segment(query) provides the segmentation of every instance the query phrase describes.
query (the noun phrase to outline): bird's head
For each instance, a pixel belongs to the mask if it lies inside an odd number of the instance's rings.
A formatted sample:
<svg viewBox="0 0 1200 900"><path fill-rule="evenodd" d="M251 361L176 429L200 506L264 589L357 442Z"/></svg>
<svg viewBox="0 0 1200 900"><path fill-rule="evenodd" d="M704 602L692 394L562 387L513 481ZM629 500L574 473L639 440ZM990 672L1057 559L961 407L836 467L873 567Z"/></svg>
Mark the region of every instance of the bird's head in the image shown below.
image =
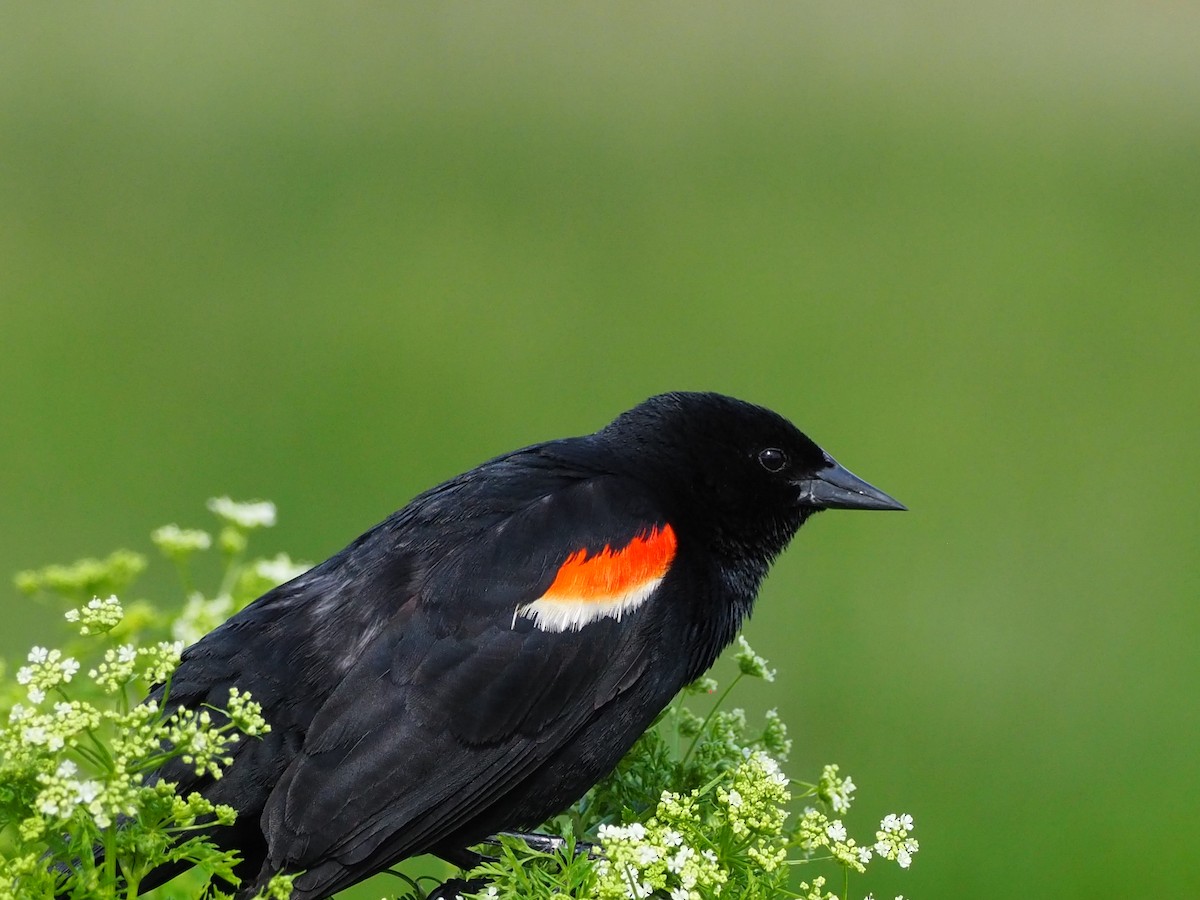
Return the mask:
<svg viewBox="0 0 1200 900"><path fill-rule="evenodd" d="M629 470L649 479L648 485L670 508L685 511L684 520L699 523L711 547L749 555L768 561L781 551L802 523L813 513L825 509L904 510L905 506L848 471L786 419L771 410L715 393L680 393L658 394L620 416L596 435L631 465Z"/></svg>

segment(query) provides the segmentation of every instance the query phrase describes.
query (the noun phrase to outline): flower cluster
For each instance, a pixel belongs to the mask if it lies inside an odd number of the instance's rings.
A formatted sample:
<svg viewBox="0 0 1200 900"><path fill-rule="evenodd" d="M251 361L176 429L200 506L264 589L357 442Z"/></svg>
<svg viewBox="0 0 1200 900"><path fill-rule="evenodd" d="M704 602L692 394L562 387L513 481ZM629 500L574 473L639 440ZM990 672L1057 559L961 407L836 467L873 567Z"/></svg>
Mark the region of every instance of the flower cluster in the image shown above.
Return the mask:
<svg viewBox="0 0 1200 900"><path fill-rule="evenodd" d="M17 684L26 687L29 701L35 704L41 703L45 699L47 691L51 691L63 684L70 682L80 668L80 663L72 657L65 657L60 650L36 646L28 654L27 660L29 664L20 668L16 675Z"/></svg>
<svg viewBox="0 0 1200 900"><path fill-rule="evenodd" d="M161 527L152 533L151 538L153 542L164 554L173 559L180 560L186 559L198 551L208 550L212 544L212 538L209 533L198 529L181 529L178 525L172 524Z"/></svg>
<svg viewBox="0 0 1200 900"><path fill-rule="evenodd" d="M856 791L856 786L850 777L841 778L839 774L839 767L835 763L824 766L818 783L816 792L819 799L829 805L833 812L843 814L849 811L852 800L852 794Z"/></svg>
<svg viewBox="0 0 1200 900"><path fill-rule="evenodd" d="M194 897L226 897L207 884L212 877L235 883L236 854L216 848L210 829L234 822L234 809L213 804L198 794L179 795L175 785L154 775L172 758L216 779L232 761L239 742L270 731L259 706L246 692L231 688L224 708L187 709L170 704L170 683L186 638L195 639L235 609L236 601L194 603L176 640L165 640L171 619L142 601L124 608L116 595L146 567L145 557L124 550L106 558L22 573L16 583L29 594L59 595L75 605L63 615L80 636L62 648L35 646L15 674L15 685L0 687L0 833L0 900L23 900L36 896L70 896L109 900L137 894L137 885L147 872L168 861L197 863ZM266 582L277 583L298 567L285 556L243 563L244 531L274 524L272 504L236 504L224 497L211 506L226 521L225 532L242 536L235 553L225 553L222 583L238 597ZM177 564L188 588L187 559L214 544L207 532L167 526L154 532L153 542ZM264 897L282 900L291 894L291 878L279 877L267 887ZM153 700L135 703L154 684ZM80 849L101 845L105 853L94 855Z"/></svg>
<svg viewBox="0 0 1200 900"><path fill-rule="evenodd" d="M811 858L819 851L827 851L830 857L845 867L860 873L865 872L866 866L872 859L872 850L868 847L860 846L855 839L849 836L843 819L831 819L818 809L807 807L797 823L796 838L798 846Z"/></svg>
<svg viewBox="0 0 1200 900"><path fill-rule="evenodd" d="M762 679L768 682L774 682L776 674L776 670L770 668L766 659L755 653L744 636L739 635L737 641L738 648L734 655L741 674Z"/></svg>
<svg viewBox="0 0 1200 900"><path fill-rule="evenodd" d="M221 519L233 526L247 530L263 527L273 527L276 521L276 506L268 501L236 502L227 496L210 499L207 504L208 509Z"/></svg>
<svg viewBox="0 0 1200 900"><path fill-rule="evenodd" d="M914 827L913 816L905 814L890 814L881 821L880 828L876 834L875 852L883 858L896 861L901 868L907 868L911 865L912 857L919 849L919 842L909 836Z"/></svg>
<svg viewBox="0 0 1200 900"><path fill-rule="evenodd" d="M107 599L94 598L82 607L69 610L63 615L67 621L78 625L80 634L84 636L111 631L123 619L124 611L116 595L110 595Z"/></svg>
<svg viewBox="0 0 1200 900"><path fill-rule="evenodd" d="M724 893L738 897L769 896L786 882L787 841L784 829L790 795L788 781L775 760L763 751L742 747L741 762L716 784L686 792L663 791L652 818L627 825L601 825L598 835L604 858L597 863L599 900L665 896L675 900L698 900Z"/></svg>
<svg viewBox="0 0 1200 900"><path fill-rule="evenodd" d="M84 559L70 565L52 565L39 570L23 571L16 576L16 585L22 592L32 595L41 592L48 592L76 600L118 594L138 577L147 566L146 558L140 554L120 549L102 560L92 558Z"/></svg>
<svg viewBox="0 0 1200 900"><path fill-rule="evenodd" d="M599 878L596 896L599 900L639 900L656 894L669 896L673 900L698 900L702 897L719 895L728 878L711 846L699 850L692 840L698 821L695 798L664 792L656 817L647 825L635 822L627 826L607 825L601 827L599 836L604 858L597 863Z"/></svg>

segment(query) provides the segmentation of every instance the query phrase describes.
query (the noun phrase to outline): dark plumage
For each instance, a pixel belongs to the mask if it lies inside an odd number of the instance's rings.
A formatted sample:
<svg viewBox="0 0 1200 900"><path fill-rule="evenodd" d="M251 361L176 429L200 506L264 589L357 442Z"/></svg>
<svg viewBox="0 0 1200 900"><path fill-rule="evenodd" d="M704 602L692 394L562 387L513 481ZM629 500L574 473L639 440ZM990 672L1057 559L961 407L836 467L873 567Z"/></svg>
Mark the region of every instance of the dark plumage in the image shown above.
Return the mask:
<svg viewBox="0 0 1200 900"><path fill-rule="evenodd" d="M592 435L540 444L501 456L429 490L314 569L271 591L184 652L167 705L225 704L230 685L250 691L273 728L263 740L243 741L224 779L198 779L180 764L159 774L240 811L237 825L215 833L244 855L242 895L248 896L277 872L306 871L296 882L296 900L322 899L408 856L429 852L452 856L495 831L534 825L573 802L612 767L681 687L701 675L736 634L772 561L811 514L823 508L903 509L898 503L848 473L782 417L765 409L715 394L677 393L651 398Z"/></svg>

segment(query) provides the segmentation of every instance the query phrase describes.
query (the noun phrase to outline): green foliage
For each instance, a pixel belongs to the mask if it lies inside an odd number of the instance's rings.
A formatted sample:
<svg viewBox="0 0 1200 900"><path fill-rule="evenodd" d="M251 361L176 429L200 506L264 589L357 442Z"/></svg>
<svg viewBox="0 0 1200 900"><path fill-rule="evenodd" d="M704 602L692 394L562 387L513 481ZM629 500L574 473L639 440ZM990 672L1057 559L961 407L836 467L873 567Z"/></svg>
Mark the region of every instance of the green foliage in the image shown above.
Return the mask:
<svg viewBox="0 0 1200 900"><path fill-rule="evenodd" d="M211 505L225 524L219 544L225 558L221 589L210 600L192 589L183 614L174 618L143 602L126 611L113 592L129 588L146 566L146 558L128 551L18 575L16 584L27 593L77 604L63 613L77 634L61 648L34 647L0 695L0 835L0 900L65 897L90 900L137 896L139 884L151 870L168 861L193 863L196 873L163 889L159 896L176 900L226 897L218 886L237 882L232 872L238 856L216 848L209 833L234 821L234 809L212 804L196 793L181 797L173 784L146 778L170 758L217 779L231 762L234 744L270 731L257 702L234 687L223 708L166 711L162 702L135 702L159 683L169 695L171 676L186 640L248 601L254 592L290 575L295 567L286 558L243 563L247 530L265 523L265 504L233 504L226 499ZM155 532L153 540L177 566L190 590L189 560L213 543L206 533L168 526ZM279 879L268 888L268 896L282 898L290 894L290 879Z"/></svg>
<svg viewBox="0 0 1200 900"><path fill-rule="evenodd" d="M759 726L751 728L744 710L722 708L734 688L747 678L771 683L775 674L742 638L734 651L739 673L703 717L692 709L689 700L714 694L718 685L707 677L683 692L607 778L544 830L563 836L563 844L554 853L532 848L512 837L479 849L493 858L466 874L489 882L484 890L466 896L471 900L567 897L583 900L625 900L631 898L774 900L797 897L815 900L849 898L850 873L862 874L874 859L893 860L906 869L918 849L911 816L891 814L882 820L874 841L862 843L850 837L841 816L849 811L856 785L829 764L814 783L791 782L780 768L792 749L786 726L773 709ZM799 866L815 866L814 874L794 888L790 872ZM791 808L798 799L811 801L796 818ZM841 885L840 895L825 888L830 875Z"/></svg>
<svg viewBox="0 0 1200 900"><path fill-rule="evenodd" d="M187 596L182 610L172 617L151 604L133 604L128 611L111 591L128 588L147 564L144 557L123 550L107 558L19 574L18 585L28 593L51 595L77 603L63 614L78 634L61 649L35 647L0 696L5 715L0 730L0 900L65 897L94 900L134 897L147 872L166 862L191 862L194 872L159 890L163 900L220 900L233 882L237 855L217 848L211 831L233 823L236 811L145 777L171 758L219 779L237 742L270 730L257 703L234 687L222 709L164 711L159 703L134 703L156 684L169 685L182 648L266 590L304 570L285 555L246 561L249 531L274 524L275 508L267 503L237 504L224 497L208 504L223 524L215 540L205 531L168 526L156 530L151 539L178 570ZM605 780L542 829L559 839L549 850L508 834L479 848L486 861L463 876L487 885L467 898L624 900L628 898L775 900L848 898L850 873L863 873L874 859L890 860L907 869L917 848L911 816L893 813L882 820L872 843L851 839L841 817L849 810L855 784L830 764L812 784L791 781L781 770L793 746L785 725L774 709L752 728L744 709L724 707L734 688L748 680L770 684L776 675L741 637L734 651L738 674L714 702L717 683L706 677L683 692ZM216 546L223 564L219 588L211 597L194 588L190 562ZM268 887L267 897L283 900L290 895L291 878L280 877ZM795 891L790 874L798 866L818 866ZM428 896L421 882L397 872L411 887L408 899ZM840 896L826 889L827 874L841 884ZM797 816L792 808L799 799L812 801Z"/></svg>

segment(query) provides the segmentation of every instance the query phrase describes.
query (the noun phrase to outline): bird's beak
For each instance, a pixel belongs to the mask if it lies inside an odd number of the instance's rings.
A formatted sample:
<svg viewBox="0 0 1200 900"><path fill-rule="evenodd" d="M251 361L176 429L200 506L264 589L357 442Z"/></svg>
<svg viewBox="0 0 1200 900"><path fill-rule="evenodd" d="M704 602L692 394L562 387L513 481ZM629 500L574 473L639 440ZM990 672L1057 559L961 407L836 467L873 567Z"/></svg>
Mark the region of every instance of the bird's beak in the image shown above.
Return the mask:
<svg viewBox="0 0 1200 900"><path fill-rule="evenodd" d="M856 476L826 455L827 466L811 476L795 482L799 490L798 502L802 505L822 509L907 510L903 504Z"/></svg>

